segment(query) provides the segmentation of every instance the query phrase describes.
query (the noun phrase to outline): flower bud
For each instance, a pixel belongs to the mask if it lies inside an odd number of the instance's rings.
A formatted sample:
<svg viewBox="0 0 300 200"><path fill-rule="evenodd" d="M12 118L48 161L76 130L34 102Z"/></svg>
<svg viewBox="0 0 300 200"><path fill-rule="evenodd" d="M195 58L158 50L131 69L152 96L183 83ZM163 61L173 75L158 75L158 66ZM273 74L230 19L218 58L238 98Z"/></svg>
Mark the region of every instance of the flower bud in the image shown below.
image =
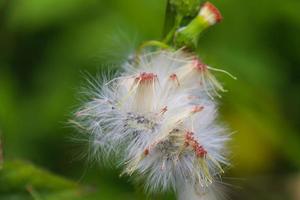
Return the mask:
<svg viewBox="0 0 300 200"><path fill-rule="evenodd" d="M174 41L176 46L179 47L185 46L185 47L193 49L197 46L198 39L201 33L207 28L221 21L222 19L221 13L219 11L212 3L208 2L206 2L201 8L198 14L187 26L180 28L177 32L175 36L175 41Z"/></svg>

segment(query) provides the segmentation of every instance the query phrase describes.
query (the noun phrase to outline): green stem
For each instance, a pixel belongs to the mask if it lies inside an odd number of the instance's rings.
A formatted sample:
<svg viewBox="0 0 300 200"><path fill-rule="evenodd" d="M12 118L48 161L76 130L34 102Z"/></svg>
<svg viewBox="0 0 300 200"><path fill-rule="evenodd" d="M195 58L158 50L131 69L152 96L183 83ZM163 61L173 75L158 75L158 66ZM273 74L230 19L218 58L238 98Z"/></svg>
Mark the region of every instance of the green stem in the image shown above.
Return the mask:
<svg viewBox="0 0 300 200"><path fill-rule="evenodd" d="M1 134L0 137L0 171L3 167L3 163L4 161L3 154L3 148L1 140Z"/></svg>
<svg viewBox="0 0 300 200"><path fill-rule="evenodd" d="M172 40L176 31L180 26L181 22L183 18L183 16L181 15L177 15L175 21L174 25L167 35L166 36L163 41L163 42L168 43Z"/></svg>
<svg viewBox="0 0 300 200"><path fill-rule="evenodd" d="M200 34L207 28L209 27L209 25L207 21L201 16L196 16L188 25L181 30L177 32L174 42L176 47L183 47L183 46L193 49L197 46L197 42Z"/></svg>

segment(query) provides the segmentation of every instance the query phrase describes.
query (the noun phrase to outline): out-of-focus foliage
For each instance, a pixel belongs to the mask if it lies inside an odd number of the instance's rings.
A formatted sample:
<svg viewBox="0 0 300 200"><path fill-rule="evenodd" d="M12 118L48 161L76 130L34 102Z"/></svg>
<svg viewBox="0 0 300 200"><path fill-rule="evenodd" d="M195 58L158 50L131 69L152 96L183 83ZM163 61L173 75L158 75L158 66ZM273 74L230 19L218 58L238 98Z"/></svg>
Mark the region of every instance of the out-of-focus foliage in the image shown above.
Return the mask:
<svg viewBox="0 0 300 200"><path fill-rule="evenodd" d="M172 9L177 13L180 15L185 16L191 16L195 15L198 11L200 7L200 4L201 0L169 0L169 5L171 10Z"/></svg>
<svg viewBox="0 0 300 200"><path fill-rule="evenodd" d="M4 151L5 163L0 175L0 199L30 199L34 198L59 199L74 199L74 190L58 186L49 192L44 193L44 188L51 187L51 179L62 183L66 180L46 175L47 184L41 187L31 183L44 176L44 171L34 170L33 177L28 177L26 170L37 169L26 163L9 161L15 158L29 161L78 183L79 190L88 194L76 197L87 199L146 199L141 187L129 181L127 177L118 178L119 170L100 167L86 162L87 149L73 139L75 131L66 124L70 113L79 103L77 94L83 81L82 71L92 74L103 71L117 69L125 58L132 53L135 48L141 41L149 39L160 39L162 36L166 4L164 0L18 0L1 0L0 5L0 130ZM232 167L226 177L237 177L237 180L225 177L224 181L234 185L228 189L233 191L232 199L295 199L299 181L300 155L300 81L299 76L300 56L300 1L258 0L244 1L234 0L212 1L221 11L225 21L205 32L199 42L199 53L204 61L215 67L219 67L229 71L238 77L237 81L231 80L221 74L216 74L229 91L220 101L222 116L234 132L232 146ZM10 179L4 178L22 172L18 186L8 185ZM167 199L167 196L158 195L155 199ZM243 186L236 190L235 186Z"/></svg>
<svg viewBox="0 0 300 200"><path fill-rule="evenodd" d="M56 176L49 173L45 171L38 169L30 164L25 162L19 161L13 161L9 162L6 162L4 168L0 172L0 189L1 193L0 197L3 199L5 198L10 199L15 198L23 198L30 197L30 195L26 195L26 193L32 195L32 197L38 198L39 196L43 196L46 194L55 194L59 195L63 193L72 193L75 197L77 192L79 196L79 186L72 182Z"/></svg>

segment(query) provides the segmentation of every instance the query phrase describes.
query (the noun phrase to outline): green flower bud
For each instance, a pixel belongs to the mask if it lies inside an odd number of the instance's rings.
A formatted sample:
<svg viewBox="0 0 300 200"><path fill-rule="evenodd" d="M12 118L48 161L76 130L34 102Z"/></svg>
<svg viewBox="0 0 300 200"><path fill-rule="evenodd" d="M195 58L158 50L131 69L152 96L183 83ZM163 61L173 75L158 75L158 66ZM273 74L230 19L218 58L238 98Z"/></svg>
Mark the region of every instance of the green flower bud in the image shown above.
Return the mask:
<svg viewBox="0 0 300 200"><path fill-rule="evenodd" d="M194 49L197 45L200 34L207 28L213 25L222 20L222 17L218 9L212 4L208 2L206 2L201 8L198 14L188 25L177 30L174 41L176 47L180 48L181 47L186 47L192 49Z"/></svg>

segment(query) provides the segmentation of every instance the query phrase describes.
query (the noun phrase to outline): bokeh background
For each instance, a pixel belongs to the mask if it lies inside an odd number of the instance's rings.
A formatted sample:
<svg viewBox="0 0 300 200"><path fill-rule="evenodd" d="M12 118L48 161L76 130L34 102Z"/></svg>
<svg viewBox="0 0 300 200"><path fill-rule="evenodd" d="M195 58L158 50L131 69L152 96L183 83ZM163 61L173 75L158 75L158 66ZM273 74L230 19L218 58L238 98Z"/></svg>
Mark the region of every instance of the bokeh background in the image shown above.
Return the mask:
<svg viewBox="0 0 300 200"><path fill-rule="evenodd" d="M96 163L88 162L83 153L86 149L76 140L72 139L75 132L67 123L71 112L79 105L78 92L84 81L83 74L88 73L94 75L104 70L118 68L120 64L134 49L141 41L162 38L166 6L166 0L0 0L0 128L4 157L4 165L0 173L0 200L15 199L99 199L107 200L174 199L173 194L144 195L140 186L136 185L126 177L119 177L119 170L103 167ZM223 187L228 193L220 195L235 200L263 200L300 199L300 60L300 0L225 0L211 0L221 11L224 17L224 21L206 32L200 39L198 52L206 63L229 71L239 78L236 82L222 75L218 76L228 90L220 101L221 117L234 132L232 144L232 165L225 174Z"/></svg>

